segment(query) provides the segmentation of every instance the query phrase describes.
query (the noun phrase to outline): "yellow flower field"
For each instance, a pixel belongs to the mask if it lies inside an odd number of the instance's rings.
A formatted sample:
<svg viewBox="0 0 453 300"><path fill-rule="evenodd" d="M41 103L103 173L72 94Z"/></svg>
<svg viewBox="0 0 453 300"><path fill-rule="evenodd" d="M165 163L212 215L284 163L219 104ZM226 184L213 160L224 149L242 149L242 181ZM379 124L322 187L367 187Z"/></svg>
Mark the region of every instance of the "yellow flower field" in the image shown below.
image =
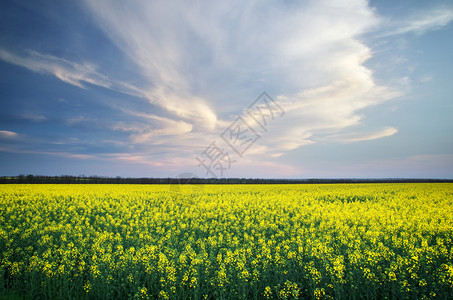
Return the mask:
<svg viewBox="0 0 453 300"><path fill-rule="evenodd" d="M248 185L206 185L202 187L184 186L176 190L166 185L0 185L0 293L17 295L27 298L56 299L125 299L129 298L200 299L451 299L453 292L453 183L423 184Z"/></svg>

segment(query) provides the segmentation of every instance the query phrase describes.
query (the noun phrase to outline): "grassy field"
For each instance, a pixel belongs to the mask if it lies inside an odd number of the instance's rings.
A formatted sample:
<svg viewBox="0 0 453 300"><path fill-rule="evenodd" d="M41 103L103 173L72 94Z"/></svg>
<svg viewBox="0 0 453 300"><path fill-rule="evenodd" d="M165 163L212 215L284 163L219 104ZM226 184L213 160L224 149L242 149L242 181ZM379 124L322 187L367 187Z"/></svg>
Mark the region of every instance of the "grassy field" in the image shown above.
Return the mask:
<svg viewBox="0 0 453 300"><path fill-rule="evenodd" d="M326 185L217 185L170 187L166 185L0 185L0 294L20 298L63 299L131 299L135 298L192 299L453 299L453 183L427 184L348 184Z"/></svg>

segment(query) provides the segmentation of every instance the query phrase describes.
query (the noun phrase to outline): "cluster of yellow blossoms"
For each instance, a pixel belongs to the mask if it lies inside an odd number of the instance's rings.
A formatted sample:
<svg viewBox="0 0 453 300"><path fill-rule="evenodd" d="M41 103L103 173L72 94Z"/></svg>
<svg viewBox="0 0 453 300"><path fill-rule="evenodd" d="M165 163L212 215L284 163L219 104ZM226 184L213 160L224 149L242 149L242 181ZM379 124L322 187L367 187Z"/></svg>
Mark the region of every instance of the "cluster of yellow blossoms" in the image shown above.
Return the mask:
<svg viewBox="0 0 453 300"><path fill-rule="evenodd" d="M27 298L154 299L362 299L414 299L447 298L453 294L453 184L427 184L352 184L322 185L205 185L203 189L183 186L175 192L165 185L0 185L0 288Z"/></svg>

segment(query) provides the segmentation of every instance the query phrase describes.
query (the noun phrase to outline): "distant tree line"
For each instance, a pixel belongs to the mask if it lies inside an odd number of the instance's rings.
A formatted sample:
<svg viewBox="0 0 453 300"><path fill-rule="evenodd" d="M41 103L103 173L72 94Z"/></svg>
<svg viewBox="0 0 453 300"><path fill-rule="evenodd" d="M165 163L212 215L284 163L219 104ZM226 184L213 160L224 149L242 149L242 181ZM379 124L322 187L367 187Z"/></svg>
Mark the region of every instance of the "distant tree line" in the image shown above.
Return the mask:
<svg viewBox="0 0 453 300"><path fill-rule="evenodd" d="M71 175L55 176L23 175L8 177L6 176L0 177L0 184L308 184L351 183L412 183L445 182L453 182L453 179L388 179L319 179L271 179L249 178L124 178L120 177L84 176L69 176Z"/></svg>

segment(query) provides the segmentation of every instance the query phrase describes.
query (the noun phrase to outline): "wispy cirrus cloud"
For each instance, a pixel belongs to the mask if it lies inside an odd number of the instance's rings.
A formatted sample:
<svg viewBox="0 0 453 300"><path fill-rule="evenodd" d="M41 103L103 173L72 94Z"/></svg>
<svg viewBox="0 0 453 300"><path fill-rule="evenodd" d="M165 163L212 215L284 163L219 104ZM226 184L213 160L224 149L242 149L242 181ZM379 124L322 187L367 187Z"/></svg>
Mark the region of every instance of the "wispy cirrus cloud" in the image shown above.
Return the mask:
<svg viewBox="0 0 453 300"><path fill-rule="evenodd" d="M130 133L131 144L140 144L144 143L153 144L160 144L163 142L159 139L166 136L175 136L182 135L188 133L192 130L192 125L186 122L182 121L177 121L170 119L157 116L146 116L159 122L154 126L148 124L146 125L140 123L130 122L119 122L113 125L112 128L114 130L118 130Z"/></svg>
<svg viewBox="0 0 453 300"><path fill-rule="evenodd" d="M16 132L4 130L0 130L0 139L14 139L19 137L19 136Z"/></svg>
<svg viewBox="0 0 453 300"><path fill-rule="evenodd" d="M447 25L453 20L453 9L448 7L434 7L426 10L414 12L408 16L389 21L384 27L380 29L380 35L385 37L410 33L421 35L429 31L438 30Z"/></svg>
<svg viewBox="0 0 453 300"><path fill-rule="evenodd" d="M28 120L34 122L43 122L48 120L49 119L45 116L36 114L22 114L20 117L23 119Z"/></svg>
<svg viewBox="0 0 453 300"><path fill-rule="evenodd" d="M168 94L161 88L155 90L151 95L149 90L140 88L133 85L134 84L113 79L103 74L91 63L81 63L75 62L62 58L29 50L24 54L19 55L11 52L4 49L0 49L0 59L9 63L24 67L34 72L53 75L64 82L81 88L86 89L88 84L101 87L137 97L148 99L152 104L165 109L174 114L175 118L182 118L201 125L204 129L210 129L215 128L216 116L205 101L196 96L186 94L183 99L181 95L173 95Z"/></svg>
<svg viewBox="0 0 453 300"><path fill-rule="evenodd" d="M0 49L0 59L5 61L28 69L35 72L47 74L52 74L62 81L81 88L86 88L85 85L87 83L108 88L110 88L111 84L105 76L96 71L95 67L91 64L87 63L81 64L70 61L65 59L50 55L44 54L34 51L27 51L26 54L20 55L11 52L4 49Z"/></svg>
<svg viewBox="0 0 453 300"><path fill-rule="evenodd" d="M95 155L88 154L84 154L68 151L60 151L48 149L48 147L41 147L41 149L24 149L23 145L17 144L10 145L0 145L0 152L6 152L18 154L31 154L51 156L55 156L68 158L85 159L95 159L98 157ZM2 133L0 131L0 139Z"/></svg>
<svg viewBox="0 0 453 300"><path fill-rule="evenodd" d="M334 135L328 136L325 139L332 141L335 141L343 143L351 143L356 142L373 140L380 139L382 138L391 136L397 133L399 131L395 128L393 127L386 127L378 131L361 133L356 132L347 134Z"/></svg>

